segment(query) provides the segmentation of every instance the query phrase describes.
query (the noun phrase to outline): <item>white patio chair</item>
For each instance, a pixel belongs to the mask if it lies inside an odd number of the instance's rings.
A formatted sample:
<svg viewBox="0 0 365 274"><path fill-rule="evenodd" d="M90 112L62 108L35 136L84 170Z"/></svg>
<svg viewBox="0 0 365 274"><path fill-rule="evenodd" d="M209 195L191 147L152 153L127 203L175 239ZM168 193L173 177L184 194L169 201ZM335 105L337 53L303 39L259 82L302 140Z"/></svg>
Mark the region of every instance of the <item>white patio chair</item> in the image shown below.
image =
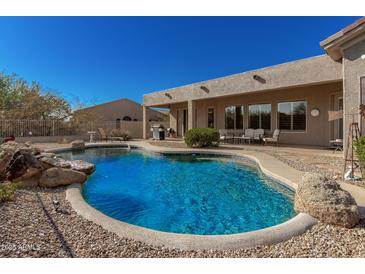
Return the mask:
<svg viewBox="0 0 365 274"><path fill-rule="evenodd" d="M219 129L220 138L220 142L224 142L222 143L228 142L228 140L233 138L233 136L230 136L227 129Z"/></svg>
<svg viewBox="0 0 365 274"><path fill-rule="evenodd" d="M260 142L262 139L264 135L264 129L255 129L254 132L253 140L256 141Z"/></svg>
<svg viewBox="0 0 365 274"><path fill-rule="evenodd" d="M241 141L245 141L244 142L248 141L250 143L252 139L253 141L254 135L254 130L250 128L246 129L245 130L245 131L243 135L239 137L235 137Z"/></svg>
<svg viewBox="0 0 365 274"><path fill-rule="evenodd" d="M267 137L263 138L264 144L266 145L268 143L275 143L277 147L278 146L278 142L280 133L280 130L279 129L275 129L272 137Z"/></svg>

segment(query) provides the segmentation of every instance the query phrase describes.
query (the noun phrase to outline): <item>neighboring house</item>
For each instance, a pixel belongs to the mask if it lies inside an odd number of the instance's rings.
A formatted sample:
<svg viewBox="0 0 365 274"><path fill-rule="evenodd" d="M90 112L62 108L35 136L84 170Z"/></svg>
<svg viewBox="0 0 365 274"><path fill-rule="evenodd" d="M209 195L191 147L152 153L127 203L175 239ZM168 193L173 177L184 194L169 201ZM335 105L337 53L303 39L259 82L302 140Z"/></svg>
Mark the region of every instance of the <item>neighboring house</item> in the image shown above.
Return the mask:
<svg viewBox="0 0 365 274"><path fill-rule="evenodd" d="M187 129L198 127L212 127L220 129L264 128L266 134L271 134L277 128L281 129L280 142L291 144L316 145L327 146L331 139L345 138L349 125L352 121L352 116L345 114L352 111L356 113L360 104L365 104L365 16L361 19L320 43L321 47L326 51L326 55L313 57L215 79L144 95L144 107L147 111L148 107L168 108L170 112L170 126L176 130L178 136L183 136ZM329 122L328 111L343 109L345 113L342 119ZM144 123L144 137L147 137L147 123ZM360 123L361 131L365 134L365 124ZM355 121L360 122L359 114L354 116Z"/></svg>
<svg viewBox="0 0 365 274"><path fill-rule="evenodd" d="M134 138L143 138L143 118L144 113L142 105L128 99L121 99L114 101L105 103L82 109L74 112L73 116L73 120L79 123L79 127L82 131L95 130L99 127L103 128L106 132L110 133L112 130L117 129L122 131ZM168 128L169 125L169 117L168 112L164 111L149 109L145 113L148 126L153 123L161 124Z"/></svg>
<svg viewBox="0 0 365 274"><path fill-rule="evenodd" d="M99 121L115 122L118 121L143 121L143 109L142 105L129 99L124 98L117 100L113 101L78 110L73 115L75 119L91 119ZM169 120L168 112L150 109L147 114L148 121L165 122Z"/></svg>

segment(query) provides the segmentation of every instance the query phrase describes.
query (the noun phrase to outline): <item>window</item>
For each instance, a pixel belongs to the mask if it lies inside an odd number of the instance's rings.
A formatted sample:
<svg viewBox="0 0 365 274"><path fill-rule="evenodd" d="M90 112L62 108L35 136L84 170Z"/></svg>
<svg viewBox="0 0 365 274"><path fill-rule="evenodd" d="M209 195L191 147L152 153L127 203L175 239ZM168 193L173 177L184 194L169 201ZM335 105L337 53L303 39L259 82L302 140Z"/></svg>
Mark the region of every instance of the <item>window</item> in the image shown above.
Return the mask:
<svg viewBox="0 0 365 274"><path fill-rule="evenodd" d="M235 115L236 113L235 118L236 125L235 128L238 129L243 129L243 106L238 106L234 109L236 110Z"/></svg>
<svg viewBox="0 0 365 274"><path fill-rule="evenodd" d="M122 120L125 121L132 121L132 119L128 116L124 116Z"/></svg>
<svg viewBox="0 0 365 274"><path fill-rule="evenodd" d="M268 130L271 130L271 104L258 104L256 105L250 105L249 108L249 127L255 129L260 128Z"/></svg>
<svg viewBox="0 0 365 274"><path fill-rule="evenodd" d="M215 127L214 114L214 108L208 108L208 128L213 128Z"/></svg>
<svg viewBox="0 0 365 274"><path fill-rule="evenodd" d="M244 107L242 106L230 106L225 108L225 128L228 129L243 129L243 120Z"/></svg>
<svg viewBox="0 0 365 274"><path fill-rule="evenodd" d="M234 106L230 106L225 108L225 128L228 129L234 129L234 125L235 121L234 116L235 118L235 108Z"/></svg>
<svg viewBox="0 0 365 274"><path fill-rule="evenodd" d="M306 130L306 111L307 105L306 101L296 101L294 102L286 102L278 103L278 121L279 129L285 130L302 131Z"/></svg>

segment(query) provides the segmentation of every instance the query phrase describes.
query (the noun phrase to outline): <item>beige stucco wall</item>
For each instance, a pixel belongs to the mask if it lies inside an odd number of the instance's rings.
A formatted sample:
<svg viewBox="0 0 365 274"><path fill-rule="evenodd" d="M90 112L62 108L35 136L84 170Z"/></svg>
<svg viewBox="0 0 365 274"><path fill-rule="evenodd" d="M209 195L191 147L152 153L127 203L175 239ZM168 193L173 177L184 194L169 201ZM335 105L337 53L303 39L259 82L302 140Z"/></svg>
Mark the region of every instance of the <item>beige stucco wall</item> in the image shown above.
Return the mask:
<svg viewBox="0 0 365 274"><path fill-rule="evenodd" d="M191 100L197 100L211 98L216 98L221 96L234 95L245 93L249 93L257 91L267 91L277 89L333 82L342 80L342 65L334 61L328 56L323 55L304 59L256 70L215 79L162 91L144 95L144 104L148 106L159 106ZM265 83L259 82L252 77L258 75L264 79ZM208 88L209 92L204 91L201 86Z"/></svg>
<svg viewBox="0 0 365 274"><path fill-rule="evenodd" d="M264 133L269 135L277 126L277 121L276 117L277 111L277 103L285 101L303 100L307 100L307 130L304 132L282 132L280 138L282 143L293 144L299 144L327 146L332 135L332 129L331 124L328 120L328 112L331 108L331 95L342 93L342 82L327 84L297 88L285 89L280 90L247 94L202 100L197 100L195 106L197 110L197 118L196 116L197 127L207 127L207 109L211 107L215 108L216 120L216 129L225 128L224 113L225 107L235 105L244 105L244 128L248 128L248 104L269 103L272 105L272 115L271 117L272 131ZM177 109L182 108L188 108L188 102L176 104L171 104L170 126L176 129L176 117ZM311 117L310 110L317 107L320 111L319 117Z"/></svg>
<svg viewBox="0 0 365 274"><path fill-rule="evenodd" d="M351 43L350 45L344 46L347 48L343 50L343 54L344 92L344 109L345 113L358 112L359 105L361 104L360 89L360 77L365 76L365 60L361 59L361 56L365 54L365 35L363 35L360 40L356 41L356 43ZM352 121L352 115L345 115L344 120L344 125L345 137L348 130L349 125ZM355 122L360 122L360 118L359 115L355 115ZM365 127L361 130L365 133Z"/></svg>

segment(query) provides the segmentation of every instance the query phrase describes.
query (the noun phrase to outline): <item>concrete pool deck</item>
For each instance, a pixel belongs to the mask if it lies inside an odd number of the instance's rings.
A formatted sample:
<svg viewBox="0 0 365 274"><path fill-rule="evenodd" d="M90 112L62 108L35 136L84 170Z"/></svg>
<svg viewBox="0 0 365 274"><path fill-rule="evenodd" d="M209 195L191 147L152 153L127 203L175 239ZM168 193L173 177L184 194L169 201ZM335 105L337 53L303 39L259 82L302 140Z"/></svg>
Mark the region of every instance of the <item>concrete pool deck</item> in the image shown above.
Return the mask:
<svg viewBox="0 0 365 274"><path fill-rule="evenodd" d="M91 221L116 234L121 237L131 238L157 246L161 245L172 248L177 248L185 250L204 249L235 249L251 247L259 245L267 245L276 243L287 240L304 232L313 225L317 223L317 220L306 214L300 213L295 217L281 224L260 230L250 232L228 235L212 236L179 234L162 232L144 228L122 222L109 217L88 205L81 195L81 185L73 185L68 188L66 195L67 199L78 214ZM291 167L271 156L262 152L237 150L223 148L213 149L200 149L174 148L155 146L145 142L128 142L128 145L151 152L160 153L175 153L192 152L215 153L245 157L255 161L264 173L284 183L295 190L304 173ZM351 192L360 207L365 205L365 189L345 183L342 187ZM121 146L121 143L107 143L98 143L88 144L87 147L110 146ZM70 147L60 147L52 151L68 150Z"/></svg>

